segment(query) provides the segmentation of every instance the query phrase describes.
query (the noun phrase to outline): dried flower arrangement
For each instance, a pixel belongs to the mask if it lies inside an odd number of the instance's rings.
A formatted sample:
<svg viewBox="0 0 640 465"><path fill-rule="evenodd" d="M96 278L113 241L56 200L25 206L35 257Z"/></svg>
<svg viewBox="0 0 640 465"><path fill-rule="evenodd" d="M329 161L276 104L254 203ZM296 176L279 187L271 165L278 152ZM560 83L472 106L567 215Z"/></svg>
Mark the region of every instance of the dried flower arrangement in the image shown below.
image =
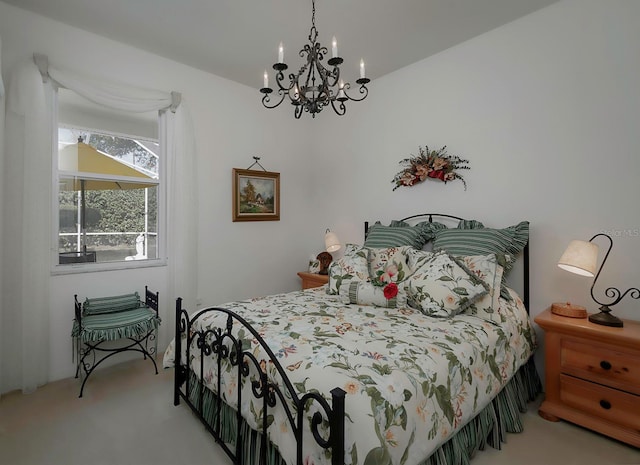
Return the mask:
<svg viewBox="0 0 640 465"><path fill-rule="evenodd" d="M469 161L454 155L448 155L445 146L438 150L429 150L429 146L419 147L419 155L404 159L398 162L406 167L403 170L396 174L392 182L395 184L393 191L402 186L410 187L428 178L437 179L445 182L456 180L461 180L466 191L466 183L463 178L456 170L470 169L467 165Z"/></svg>

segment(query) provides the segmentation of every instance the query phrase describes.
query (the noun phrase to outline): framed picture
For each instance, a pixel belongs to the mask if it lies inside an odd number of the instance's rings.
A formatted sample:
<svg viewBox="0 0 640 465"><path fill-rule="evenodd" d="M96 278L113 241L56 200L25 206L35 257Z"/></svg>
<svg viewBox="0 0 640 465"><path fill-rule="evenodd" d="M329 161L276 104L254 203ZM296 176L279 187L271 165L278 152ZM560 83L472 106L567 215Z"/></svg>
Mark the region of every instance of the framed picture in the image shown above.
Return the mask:
<svg viewBox="0 0 640 465"><path fill-rule="evenodd" d="M264 171L258 171L233 168L233 221L279 221L280 217L280 173Z"/></svg>

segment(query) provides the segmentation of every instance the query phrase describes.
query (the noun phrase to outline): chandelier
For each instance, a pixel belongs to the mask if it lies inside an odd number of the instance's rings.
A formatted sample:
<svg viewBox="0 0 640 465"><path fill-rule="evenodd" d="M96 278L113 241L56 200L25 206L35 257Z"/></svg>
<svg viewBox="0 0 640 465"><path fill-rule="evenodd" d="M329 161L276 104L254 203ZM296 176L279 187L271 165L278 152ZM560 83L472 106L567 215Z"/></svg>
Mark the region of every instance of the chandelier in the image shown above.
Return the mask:
<svg viewBox="0 0 640 465"><path fill-rule="evenodd" d="M371 81L365 77L365 69L363 59L360 63L360 78L355 81L359 86L359 97L348 95L347 90L351 88L350 83L345 83L341 80L339 65L343 63L343 59L337 55L337 44L334 36L332 44L332 56L327 62L328 68L321 63L329 50L317 41L318 33L315 24L315 0L312 0L312 24L308 38L310 42L299 51L299 56L306 59L305 63L296 74L290 73L288 77L289 82L285 83L284 71L288 69L288 65L284 63L282 42L279 47L278 62L273 65L279 98L276 102L272 104L270 94L275 90L269 87L269 76L265 69L263 86L259 91L264 94L261 102L265 107L271 109L277 107L288 97L294 108L294 116L298 120L304 110L314 117L326 106L331 105L336 114L341 116L345 114L346 110L345 102L349 100L354 101L362 101L368 96L368 89L365 85Z"/></svg>

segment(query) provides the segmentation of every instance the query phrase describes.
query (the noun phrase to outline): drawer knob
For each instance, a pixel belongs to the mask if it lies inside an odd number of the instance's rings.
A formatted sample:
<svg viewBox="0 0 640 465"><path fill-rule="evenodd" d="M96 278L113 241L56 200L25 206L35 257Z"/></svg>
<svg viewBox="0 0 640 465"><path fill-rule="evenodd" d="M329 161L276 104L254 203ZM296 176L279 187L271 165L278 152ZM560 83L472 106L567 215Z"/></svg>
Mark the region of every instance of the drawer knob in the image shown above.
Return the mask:
<svg viewBox="0 0 640 465"><path fill-rule="evenodd" d="M604 360L600 362L600 367L604 370L610 370L612 367L611 363L605 360Z"/></svg>
<svg viewBox="0 0 640 465"><path fill-rule="evenodd" d="M605 400L600 400L600 405L602 408L607 410L611 408L611 404L609 401Z"/></svg>

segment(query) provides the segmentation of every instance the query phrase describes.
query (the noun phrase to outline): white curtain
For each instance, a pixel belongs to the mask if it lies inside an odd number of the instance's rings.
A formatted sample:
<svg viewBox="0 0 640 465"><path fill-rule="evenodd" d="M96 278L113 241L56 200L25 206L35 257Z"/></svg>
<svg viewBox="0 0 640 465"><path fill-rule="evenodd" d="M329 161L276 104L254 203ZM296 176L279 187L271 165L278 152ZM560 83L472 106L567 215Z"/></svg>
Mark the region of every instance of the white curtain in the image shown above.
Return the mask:
<svg viewBox="0 0 640 465"><path fill-rule="evenodd" d="M37 68L33 63L29 62L18 66L11 75L7 88L5 127L3 198L3 260L2 355L2 392L17 389L30 392L48 381L49 351L49 280L51 235L51 189L41 187L51 185L52 173L51 121L52 95L51 85L44 84Z"/></svg>
<svg viewBox="0 0 640 465"><path fill-rule="evenodd" d="M52 141L53 84L67 88L98 104L129 112L160 111L169 136L166 153L168 222L167 226L168 276L165 315L177 296L195 299L196 291L197 203L195 197L196 166L192 127L187 109L180 104L181 94L136 88L92 78L50 66L46 57L34 55L37 66L32 62L20 68L8 86L5 181L12 177L12 186L4 191L4 198L15 189L21 189L21 202L4 201L5 217L13 220L5 223L5 231L10 231L11 240L6 234L3 260L11 258L12 269L4 272L4 310L2 314L2 350L0 354L0 392L16 389L31 391L48 381L49 281L51 234L51 189L38 189L34 186L51 186L51 158L55 152ZM21 347L21 356L16 358L15 347ZM163 319L170 327L174 319L169 317ZM13 221L16 214L24 218L21 222ZM14 251L22 250L20 258Z"/></svg>
<svg viewBox="0 0 640 465"><path fill-rule="evenodd" d="M165 112L161 122L168 133L167 203L168 223L167 233L168 251L168 291L170 305L169 316L174 308L176 297L182 297L184 308L196 309L197 283L198 198L196 194L197 174L192 120L184 101L177 109L175 113ZM175 323L174 318L168 318L163 325L166 337L173 334Z"/></svg>
<svg viewBox="0 0 640 465"><path fill-rule="evenodd" d="M2 47L2 42L0 37L0 182L4 183L3 175L4 171L4 131L5 109L5 90L1 72L2 68L2 61L1 57ZM2 393L3 379L3 354L4 350L3 345L3 310L4 306L3 299L0 297L0 394ZM3 250L3 213L2 209L4 204L4 188L0 186L0 263L4 263ZM3 289L3 280L2 275L5 267L0 267L0 296L4 295L2 291Z"/></svg>

